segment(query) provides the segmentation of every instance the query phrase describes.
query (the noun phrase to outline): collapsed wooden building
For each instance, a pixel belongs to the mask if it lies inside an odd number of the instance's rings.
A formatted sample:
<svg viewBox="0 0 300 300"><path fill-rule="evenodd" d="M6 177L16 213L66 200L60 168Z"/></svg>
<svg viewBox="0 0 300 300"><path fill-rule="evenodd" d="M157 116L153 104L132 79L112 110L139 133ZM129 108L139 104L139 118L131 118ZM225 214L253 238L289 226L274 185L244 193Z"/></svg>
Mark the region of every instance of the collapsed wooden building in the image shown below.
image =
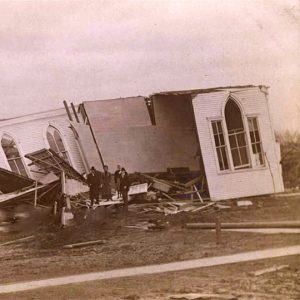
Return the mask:
<svg viewBox="0 0 300 300"><path fill-rule="evenodd" d="M280 155L280 145L276 142L268 102L268 89L264 86L243 86L181 91L175 91L155 93L147 97L124 98L109 100L84 102L78 107L85 125L90 127L103 162L110 166L123 165L131 172L159 173L164 172L168 169L186 167L193 171L197 171L203 177L211 199L218 200L282 192L284 188L281 174ZM97 163L88 155L94 155L82 135L83 152L87 155L90 164Z"/></svg>
<svg viewBox="0 0 300 300"><path fill-rule="evenodd" d="M101 170L105 163L113 172L117 165L124 166L130 174L135 172L153 174L183 170L199 175L201 188L205 189L211 200L218 200L244 197L282 192L284 190L281 173L279 144L276 142L268 104L268 89L264 86L238 86L182 91L175 91L155 93L147 97L134 97L108 100L86 101L70 110L66 104L66 110L62 109L6 120L0 122L0 167L39 181L48 174L46 161L41 168L40 156L31 154L38 154L49 149L70 165L79 175L88 172L91 165Z"/></svg>

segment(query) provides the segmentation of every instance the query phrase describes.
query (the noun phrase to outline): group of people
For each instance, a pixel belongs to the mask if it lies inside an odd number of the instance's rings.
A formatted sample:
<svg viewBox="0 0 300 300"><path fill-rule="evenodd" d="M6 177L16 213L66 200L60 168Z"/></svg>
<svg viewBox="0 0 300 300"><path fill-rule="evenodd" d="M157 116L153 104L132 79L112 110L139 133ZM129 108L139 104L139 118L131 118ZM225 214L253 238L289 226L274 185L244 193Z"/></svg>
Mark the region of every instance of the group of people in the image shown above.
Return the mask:
<svg viewBox="0 0 300 300"><path fill-rule="evenodd" d="M96 170L95 167L91 167L90 172L87 177L87 182L89 186L90 191L90 195L91 205L93 208L95 203L99 204L99 198L101 193L101 198L107 201L112 200L112 189L111 185L112 177L111 173L108 171L108 167L106 164L104 167L104 172L102 173ZM124 202L124 206L127 210L128 200L128 193L130 185L129 181L128 174L125 169L118 165L116 170L114 174L114 180L118 198L122 198Z"/></svg>

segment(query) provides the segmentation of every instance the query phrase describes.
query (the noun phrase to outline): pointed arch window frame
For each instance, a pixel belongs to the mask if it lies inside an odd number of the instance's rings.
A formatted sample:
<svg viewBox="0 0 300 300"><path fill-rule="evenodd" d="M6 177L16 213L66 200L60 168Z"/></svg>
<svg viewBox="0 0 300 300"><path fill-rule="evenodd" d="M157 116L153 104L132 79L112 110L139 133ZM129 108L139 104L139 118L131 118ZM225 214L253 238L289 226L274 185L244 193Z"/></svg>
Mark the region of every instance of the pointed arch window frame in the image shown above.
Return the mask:
<svg viewBox="0 0 300 300"><path fill-rule="evenodd" d="M20 175L27 177L29 177L29 172L27 168L27 166L24 160L24 157L21 150L19 145L14 137L10 134L6 132L3 132L1 136L0 142L1 144L1 151L3 152L3 156L5 159L8 168L13 172ZM12 140L17 150L17 156L15 156L10 158L8 157L3 145L3 138L6 136ZM20 168L20 163L22 166L22 168ZM14 167L11 166L13 165Z"/></svg>
<svg viewBox="0 0 300 300"><path fill-rule="evenodd" d="M246 169L250 169L253 165L252 158L250 151L250 146L251 144L249 138L248 132L249 132L247 120L244 113L243 108L239 101L236 97L231 94L229 94L225 102L223 109L224 123L223 121L225 127L228 152L230 157L230 170L235 171ZM239 109L241 116L242 124L243 126L242 131L234 132L229 133L227 125L227 122L225 114L226 105L227 105L229 101L233 101ZM233 150L237 151L238 159L241 164L235 164L233 157ZM247 162L243 163L243 160L241 152L241 148L245 148L246 154ZM242 133L245 145L240 145L238 139L237 135L241 135ZM230 143L230 137L234 138L236 144L234 148L232 145L232 143Z"/></svg>
<svg viewBox="0 0 300 300"><path fill-rule="evenodd" d="M63 158L66 162L72 166L71 160L70 157L69 152L67 149L66 144L61 133L56 127L51 124L49 124L46 129L46 138L49 148L52 150L58 155ZM54 135L54 133L56 133L58 134L62 144L64 150L61 150L60 147L62 147L58 145ZM54 149L51 146L52 143L50 143L48 135L49 134L53 140L54 144L56 149ZM49 129L50 129L54 130L53 135L50 131L49 133Z"/></svg>
<svg viewBox="0 0 300 300"><path fill-rule="evenodd" d="M263 141L261 137L261 132L259 124L259 114L246 114L239 100L236 96L230 93L226 99L223 103L221 111L221 115L215 117L211 117L207 118L209 125L210 133L213 145L214 145L214 153L217 164L218 173L223 174L235 172L242 172L246 171L262 169L262 170L267 168L265 161L264 154L264 150ZM249 162L249 167L245 168L235 168L233 161L227 127L225 115L225 108L227 103L229 99L232 99L239 107L244 128L245 139ZM228 161L228 168L222 170L220 167L220 162L217 153L216 144L214 140L213 122L220 122L221 124L225 141L226 153L226 157ZM253 142L250 136L249 119L255 119L257 123L259 136L259 142L261 149L263 159L261 164L256 164L254 154L252 148Z"/></svg>

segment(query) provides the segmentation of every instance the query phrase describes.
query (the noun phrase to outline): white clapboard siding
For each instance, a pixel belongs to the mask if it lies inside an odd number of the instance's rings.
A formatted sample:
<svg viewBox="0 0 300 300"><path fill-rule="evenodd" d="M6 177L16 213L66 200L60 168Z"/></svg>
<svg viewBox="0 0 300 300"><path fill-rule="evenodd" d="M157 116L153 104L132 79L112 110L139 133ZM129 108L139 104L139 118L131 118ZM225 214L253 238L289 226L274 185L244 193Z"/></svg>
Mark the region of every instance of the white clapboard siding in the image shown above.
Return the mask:
<svg viewBox="0 0 300 300"><path fill-rule="evenodd" d="M46 136L47 127L51 125L58 129L62 137L65 146L70 158L72 166L79 172L82 173L86 171L73 133L70 127L69 121L64 109L59 109L52 111L34 114L22 117L12 119L0 122L0 141L4 133L9 134L15 141L26 165L28 165L31 161L25 158L25 154L30 153L45 148L49 149L49 145ZM2 147L0 147L0 167L10 170L10 168L6 160ZM30 177L37 179L41 176L36 173L30 171L30 167L26 166Z"/></svg>
<svg viewBox="0 0 300 300"><path fill-rule="evenodd" d="M219 172L218 163L215 153L215 147L210 128L210 118L219 117L224 117L224 109L227 98L230 91L224 91L197 95L193 100L194 111L199 138L210 195L212 200L218 200L266 194L283 191L283 183L281 173L280 160L271 120L266 96L258 87L232 91L232 95L238 100L242 107L244 115L256 115L258 119L263 149L268 159L269 165L266 161L266 167L258 169L251 168L238 171Z"/></svg>

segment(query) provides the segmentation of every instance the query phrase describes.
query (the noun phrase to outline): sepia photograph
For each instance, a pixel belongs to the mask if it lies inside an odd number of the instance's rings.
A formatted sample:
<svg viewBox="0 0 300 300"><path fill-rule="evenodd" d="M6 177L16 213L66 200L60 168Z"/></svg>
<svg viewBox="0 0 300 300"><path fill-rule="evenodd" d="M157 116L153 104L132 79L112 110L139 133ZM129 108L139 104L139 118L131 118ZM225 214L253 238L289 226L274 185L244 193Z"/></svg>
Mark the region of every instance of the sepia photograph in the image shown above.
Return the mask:
<svg viewBox="0 0 300 300"><path fill-rule="evenodd" d="M0 300L300 300L300 0L0 0L0 136Z"/></svg>

